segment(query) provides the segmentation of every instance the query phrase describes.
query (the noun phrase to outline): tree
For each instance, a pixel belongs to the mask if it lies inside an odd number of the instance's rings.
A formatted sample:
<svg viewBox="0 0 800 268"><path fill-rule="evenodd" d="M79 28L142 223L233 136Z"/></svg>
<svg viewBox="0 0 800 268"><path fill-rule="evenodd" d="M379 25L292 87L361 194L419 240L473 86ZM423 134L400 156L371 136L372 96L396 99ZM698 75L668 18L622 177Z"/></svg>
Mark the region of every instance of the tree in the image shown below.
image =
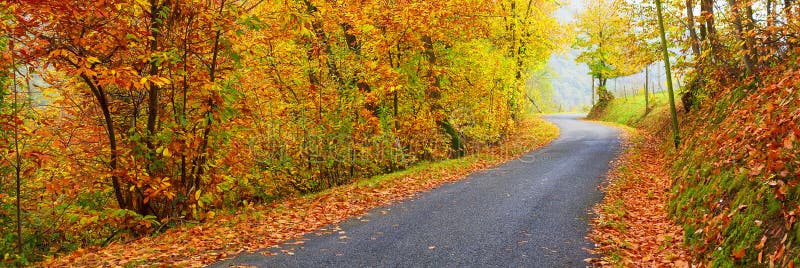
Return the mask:
<svg viewBox="0 0 800 268"><path fill-rule="evenodd" d="M603 0L601 1L593 1L587 6L585 11L579 15L577 39L575 46L582 50L576 61L585 63L589 66L593 78L597 80L598 107L603 107L614 97L606 88L607 79L628 75L637 72L637 64L625 56L629 44L626 40L629 35L627 28L629 23L622 11L621 1L611 0Z"/></svg>
<svg viewBox="0 0 800 268"><path fill-rule="evenodd" d="M565 36L558 31L553 31L558 28L556 21L551 19L541 19L543 15L553 13L557 6L551 1L536 1L507 0L498 2L502 10L504 27L501 32L501 38L506 41L503 45L508 51L507 56L515 61L513 72L515 79L515 86L531 103L537 111L542 112L541 108L524 88L526 80L532 73L542 70L546 62L542 60L548 57L551 52L557 48L557 44L563 43Z"/></svg>
<svg viewBox="0 0 800 268"><path fill-rule="evenodd" d="M673 138L674 146L679 148L680 141L680 137L673 89L672 79L669 54L663 19L661 0L656 0L657 15L661 40L661 44L667 80L667 85L669 97L670 110L672 122Z"/></svg>

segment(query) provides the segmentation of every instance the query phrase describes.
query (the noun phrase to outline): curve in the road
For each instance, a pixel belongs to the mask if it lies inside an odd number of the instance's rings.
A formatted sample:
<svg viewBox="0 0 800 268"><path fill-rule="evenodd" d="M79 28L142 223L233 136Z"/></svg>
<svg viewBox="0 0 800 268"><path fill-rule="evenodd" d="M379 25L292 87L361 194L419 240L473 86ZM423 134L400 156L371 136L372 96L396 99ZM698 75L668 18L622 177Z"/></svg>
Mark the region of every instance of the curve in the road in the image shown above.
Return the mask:
<svg viewBox="0 0 800 268"><path fill-rule="evenodd" d="M561 129L560 137L544 148L529 153L518 159L490 169L473 174L461 181L448 184L418 195L414 199L374 209L362 217L352 219L320 231L323 235L310 234L303 244L282 246L289 254L278 252L276 256L269 257L259 253L239 255L233 259L215 263L212 267L251 265L261 267L462 267L466 266L495 267L585 267L584 259L591 256L585 249L593 247L586 238L590 208L603 197L598 188L611 163L620 150L619 132L614 128L579 120L577 115L553 115L545 117Z"/></svg>

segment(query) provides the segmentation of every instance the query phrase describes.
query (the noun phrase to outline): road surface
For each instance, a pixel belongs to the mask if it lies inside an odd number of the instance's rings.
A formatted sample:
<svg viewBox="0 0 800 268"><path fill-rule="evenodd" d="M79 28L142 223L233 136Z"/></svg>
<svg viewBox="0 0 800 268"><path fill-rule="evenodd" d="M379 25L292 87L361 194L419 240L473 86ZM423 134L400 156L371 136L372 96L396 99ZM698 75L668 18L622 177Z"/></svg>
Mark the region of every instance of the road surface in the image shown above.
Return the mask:
<svg viewBox="0 0 800 268"><path fill-rule="evenodd" d="M609 168L609 163L620 151L619 132L614 128L579 120L577 115L553 115L545 117L561 129L561 135L549 145L508 163L473 174L461 181L444 185L419 195L413 199L372 210L359 219L355 218L325 229L331 234L321 235L309 234L304 244L280 246L293 256L271 248L278 255L269 257L259 253L240 255L233 259L216 263L211 267L249 266L266 267L585 267L584 259L592 256L584 249L593 247L587 238L589 211L593 205L601 200L602 194L597 188Z"/></svg>

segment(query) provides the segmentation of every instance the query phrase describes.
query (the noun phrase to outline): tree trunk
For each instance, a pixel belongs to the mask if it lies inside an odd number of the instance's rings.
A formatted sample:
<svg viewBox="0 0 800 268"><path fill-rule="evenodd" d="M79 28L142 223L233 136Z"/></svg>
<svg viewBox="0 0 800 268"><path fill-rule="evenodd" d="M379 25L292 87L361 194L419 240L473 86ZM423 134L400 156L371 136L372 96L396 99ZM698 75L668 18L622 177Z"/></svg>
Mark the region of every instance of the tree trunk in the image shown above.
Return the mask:
<svg viewBox="0 0 800 268"><path fill-rule="evenodd" d="M214 116L213 112L215 108L214 96L209 96L207 100L209 108L205 115L206 119L206 125L203 131L201 145L199 150L200 154L194 160L193 166L195 169L193 176L187 192L191 197L192 191L200 190L202 178L206 171L206 163L209 157L209 147L214 120ZM222 31L218 29L215 33L213 41L212 54L212 58L209 64L208 70L209 80L212 84L216 82L218 68L219 54L222 48L220 46L220 40L222 37ZM222 0L218 11L219 15L223 13L226 1Z"/></svg>
<svg viewBox="0 0 800 268"><path fill-rule="evenodd" d="M717 39L716 32L715 23L714 4L714 0L701 0L701 13L704 18L705 24L705 28L707 32L707 39L710 44L712 60L716 60L716 53L718 53L719 47L719 43Z"/></svg>
<svg viewBox="0 0 800 268"><path fill-rule="evenodd" d="M591 90L591 105L592 107L595 103L595 79L593 75L592 74L591 83L592 81Z"/></svg>
<svg viewBox="0 0 800 268"><path fill-rule="evenodd" d="M757 40L753 34L748 34L755 31L756 27L754 15L754 11L751 4L749 2L745 10L746 14L747 23L745 24L747 33L746 39L748 43L749 47L749 55L752 62L755 66L753 67L758 67L760 62L759 58L759 53L757 44Z"/></svg>
<svg viewBox="0 0 800 268"><path fill-rule="evenodd" d="M699 58L701 54L700 46L700 42L699 38L695 29L695 23L693 11L694 5L693 0L686 0L686 8L688 21L687 26L689 32L692 52L695 58Z"/></svg>
<svg viewBox="0 0 800 268"><path fill-rule="evenodd" d="M693 0L686 0L687 7L688 27L692 44L692 50L695 61L695 67L696 75L692 83L689 84L682 97L682 101L684 105L684 109L688 111L690 107L699 85L697 82L702 81L704 74L704 65L701 61L702 53L700 46L701 41L697 35L694 28L695 22L693 12ZM701 29L705 29L702 26Z"/></svg>
<svg viewBox="0 0 800 268"><path fill-rule="evenodd" d="M158 100L160 88L154 82L150 82L148 86L149 87L148 94L148 106L147 135L146 141L148 148L151 152L155 151L153 140L156 134L156 126L159 110L159 105ZM151 53L155 53L158 48L159 33L163 19L158 17L161 9L156 0L150 0L151 9L150 12L150 32L152 39L150 39L149 48ZM151 59L149 75L153 77L157 76L159 72L157 62Z"/></svg>
<svg viewBox="0 0 800 268"><path fill-rule="evenodd" d="M649 102L648 82L649 76L649 66L646 66L645 71L645 84L644 88L645 96L645 113L649 112L650 107Z"/></svg>
<svg viewBox="0 0 800 268"><path fill-rule="evenodd" d="M676 110L674 97L670 63L669 55L662 12L661 0L656 0L656 7L661 40L662 52L664 60L666 76L667 76L667 84L669 97L670 107L670 111L672 118L673 140L676 148L680 145L680 137L678 125L677 114Z"/></svg>
<svg viewBox="0 0 800 268"><path fill-rule="evenodd" d="M745 70L747 75L752 74L754 69L754 63L751 54L752 49L746 36L745 30L743 24L741 10L736 0L728 0L731 10L731 14L733 17L733 23L736 34L738 40L741 44L742 55L742 60L745 66Z"/></svg>
<svg viewBox="0 0 800 268"><path fill-rule="evenodd" d="M110 152L109 159L109 165L112 174L111 179L115 197L119 207L123 209L135 210L129 198L126 198L125 191L121 186L119 178L116 174L118 167L118 152L116 136L114 128L113 121L108 102L103 88L95 84L89 77L82 73L80 76L84 82L90 89L101 109L104 119L103 123L106 130L109 143Z"/></svg>
<svg viewBox="0 0 800 268"><path fill-rule="evenodd" d="M597 101L597 105L602 106L604 106L615 98L614 97L607 89L607 84L608 78L603 77L599 75L598 80L599 85L596 89L598 97Z"/></svg>
<svg viewBox="0 0 800 268"><path fill-rule="evenodd" d="M430 66L428 74L433 80L433 88L431 88L427 94L434 102L431 106L431 109L434 113L441 112L442 108L438 102L441 97L441 78L437 75L434 74L433 69L436 63L436 56L433 41L431 37L426 35L421 38L424 45L424 54L427 59ZM455 154L455 157L462 157L465 153L463 144L462 144L460 135L446 117L435 122L451 139L450 146Z"/></svg>
<svg viewBox="0 0 800 268"><path fill-rule="evenodd" d="M20 127L18 123L14 123L14 144L15 160L14 167L16 187L15 197L16 215L17 252L20 257L23 253L23 241L21 217L21 178L22 160L19 145L20 141L19 128ZM14 57L14 45L13 40L9 41L8 48L10 52L12 69L12 73L11 77L13 85L13 114L15 120L19 120L19 114L18 91L16 77L16 73Z"/></svg>

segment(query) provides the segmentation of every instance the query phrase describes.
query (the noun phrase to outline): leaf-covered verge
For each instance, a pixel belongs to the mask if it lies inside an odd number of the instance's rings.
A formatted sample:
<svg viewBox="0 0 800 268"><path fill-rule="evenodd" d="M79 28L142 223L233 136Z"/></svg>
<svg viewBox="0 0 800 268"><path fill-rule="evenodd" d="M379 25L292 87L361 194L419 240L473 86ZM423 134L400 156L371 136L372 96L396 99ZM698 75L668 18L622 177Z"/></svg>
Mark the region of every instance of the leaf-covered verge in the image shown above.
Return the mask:
<svg viewBox="0 0 800 268"><path fill-rule="evenodd" d="M748 266L767 266L790 267L798 263L798 242L800 227L796 224L800 210L800 141L800 104L798 100L799 70L777 70L759 78L760 82L751 80L709 83L702 108L689 114L684 120L683 131L689 135L679 151L673 155L674 164L672 175L679 179L673 189L674 197L670 203L670 213L683 224L685 231L685 242L697 255L699 263L711 267Z"/></svg>
<svg viewBox="0 0 800 268"><path fill-rule="evenodd" d="M695 256L694 263L701 267L794 267L799 260L797 242L800 230L796 223L800 209L800 163L798 139L800 132L800 107L797 90L800 73L797 69L800 52L800 39L797 34L800 23L800 6L797 1L734 1L703 0L699 1L663 1L667 23L666 35L662 32L662 53L674 60L681 102L684 106L684 114L674 117L684 124L674 133L661 133L659 137L675 136L677 150L666 152L671 176L675 179L668 207L669 213L684 228L684 243ZM630 12L633 21L644 21L642 29L631 23L634 38L646 46L628 46L630 51L648 51L647 40L654 40L649 33L654 32L652 1L615 1L611 7L632 7L642 12ZM616 55L614 60L623 61L630 55ZM661 17L661 3L656 1L658 17Z"/></svg>
<svg viewBox="0 0 800 268"><path fill-rule="evenodd" d="M635 142L625 157L633 156L648 160L621 164L614 171L629 175L646 168L648 175L662 174L665 166L673 181L667 208L671 218L683 227L683 243L696 258L691 262L701 267L762 266L792 267L799 261L797 241L800 231L796 225L800 204L798 135L800 131L800 105L797 90L800 71L785 71L762 77L760 81L740 81L736 83L711 83L707 85L707 94L700 96L705 104L699 109L681 115L682 131L687 137L678 151L665 147L652 153L666 156L666 161L650 156L642 157L644 146L654 147L646 134L640 143ZM614 187L627 191L642 188L640 181L630 179L621 183L617 180L609 186L609 197L600 207L599 236L596 229L593 236L600 246L600 253L606 253L605 264L628 264L640 258L627 255L634 246L626 240L615 240L631 230L630 222L616 220L630 215L628 201L615 201ZM650 114L625 123L648 129L644 133L655 133L656 142L670 136L661 123L667 115L665 109L657 107ZM623 101L615 100L606 111L631 109ZM612 116L607 112L599 116L600 120L619 122L621 116ZM632 191L619 196L637 198ZM625 232L614 232L615 227L624 227ZM653 161L661 161L663 166L652 166ZM623 186L635 181L629 189Z"/></svg>
<svg viewBox="0 0 800 268"><path fill-rule="evenodd" d="M65 267L168 266L197 267L229 257L236 253L267 248L301 236L327 225L338 223L350 217L360 215L373 208L413 197L416 193L434 188L444 183L460 180L470 173L514 159L524 153L547 144L558 136L558 128L538 117L531 116L521 120L519 129L501 144L462 158L430 163L423 163L404 171L374 177L370 179L334 188L314 194L278 201L264 205L249 205L241 211L218 215L213 219L197 225L172 229L156 236L143 238L129 243L116 243L104 248L86 248L37 264L43 267Z"/></svg>
<svg viewBox="0 0 800 268"><path fill-rule="evenodd" d="M623 143L625 150L613 163L603 190L606 194L602 202L594 207L593 212L596 216L591 222L592 230L589 237L597 245L592 251L602 257L587 259L593 266L606 267L688 267L692 256L681 244L682 229L669 218L667 211L670 187L674 180L669 175L667 162L663 148L663 138L652 133L659 132L659 128L637 129L612 123L607 123L623 130ZM633 111L638 109L636 100L628 102L621 98L611 101L606 111L623 110ZM645 116L640 116L645 110L642 102L642 112L636 122L666 121L666 110L659 107ZM619 115L628 113L601 113L599 119L613 122L623 120Z"/></svg>

